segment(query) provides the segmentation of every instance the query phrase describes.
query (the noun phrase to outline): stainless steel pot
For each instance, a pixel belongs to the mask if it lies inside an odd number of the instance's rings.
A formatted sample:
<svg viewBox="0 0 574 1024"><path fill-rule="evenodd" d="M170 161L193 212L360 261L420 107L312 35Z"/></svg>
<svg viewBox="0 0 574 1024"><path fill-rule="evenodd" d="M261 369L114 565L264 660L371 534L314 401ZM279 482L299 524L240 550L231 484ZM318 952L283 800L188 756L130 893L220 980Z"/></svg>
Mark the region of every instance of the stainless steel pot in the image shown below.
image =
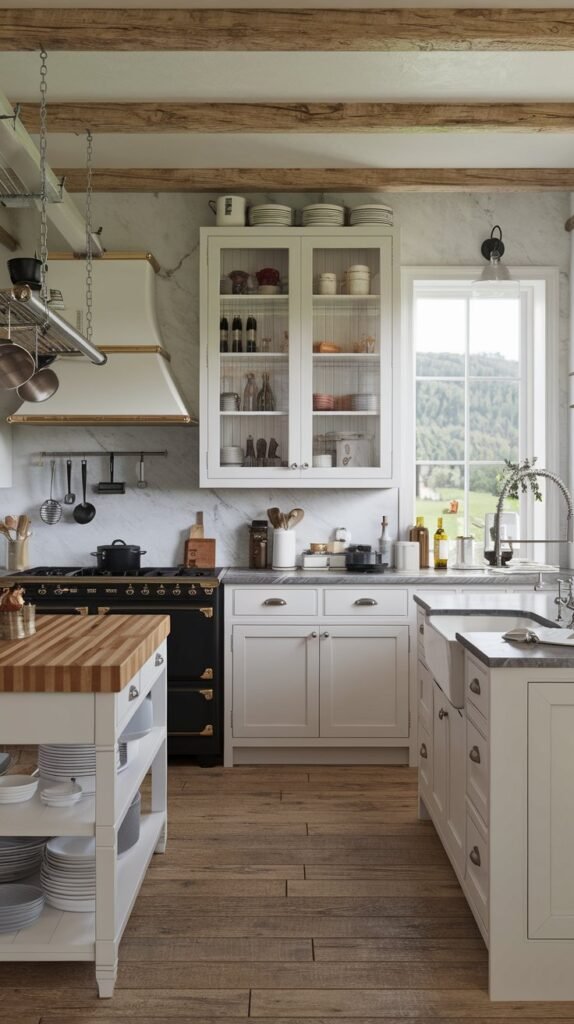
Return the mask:
<svg viewBox="0 0 574 1024"><path fill-rule="evenodd" d="M36 368L34 358L25 348L10 341L6 341L0 344L0 389L12 390L22 386L35 374Z"/></svg>
<svg viewBox="0 0 574 1024"><path fill-rule="evenodd" d="M116 539L109 545L98 545L97 551L91 553L97 560L97 568L101 571L113 573L136 571L140 569L141 556L147 552L136 545L129 545L121 539Z"/></svg>

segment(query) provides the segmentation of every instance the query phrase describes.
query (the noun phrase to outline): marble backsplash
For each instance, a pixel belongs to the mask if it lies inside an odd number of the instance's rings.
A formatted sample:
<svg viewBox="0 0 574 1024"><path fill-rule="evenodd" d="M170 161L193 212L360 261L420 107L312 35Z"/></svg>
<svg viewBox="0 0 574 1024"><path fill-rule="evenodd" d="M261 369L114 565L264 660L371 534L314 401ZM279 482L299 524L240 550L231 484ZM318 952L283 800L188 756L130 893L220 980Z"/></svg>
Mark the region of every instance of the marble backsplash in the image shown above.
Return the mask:
<svg viewBox="0 0 574 1024"><path fill-rule="evenodd" d="M146 564L171 564L181 559L183 541L197 509L204 510L207 535L217 537L219 564L240 565L247 562L247 527L253 518L264 518L267 507L304 507L306 517L297 529L299 551L310 541L327 539L335 526L348 526L357 542L376 543L382 514L388 515L393 535L400 517L400 490L199 490L198 485L198 428L170 427L133 427L83 428L22 426L14 428L14 486L0 490L0 513L27 511L35 523L31 547L32 563L89 564L96 545L120 537L147 549ZM560 437L567 438L568 300L569 239L563 225L569 214L568 193L504 194L420 194L371 197L392 203L400 230L402 265L478 265L480 244L495 223L503 225L507 264L557 266L560 270ZM199 226L214 223L205 196L178 194L99 195L95 197L94 221L102 226L106 249L151 250L162 265L157 281L157 309L163 337L172 357L172 370L195 415L200 404L198 326ZM168 458L150 459L146 465L147 490L136 489L136 459L118 459L116 478L127 481L125 496L91 495L98 511L91 525L75 525L67 507L60 523L49 528L39 520L38 510L49 489L49 464L39 465L38 453L44 449L115 449L169 449ZM30 212L10 213L10 223L28 252L38 247ZM90 487L107 476L107 459L90 459ZM276 201L286 201L300 207L321 195L274 195ZM56 497L65 493L64 462L59 460ZM566 478L569 457L565 443L557 469ZM79 462L75 467L74 490L80 494ZM2 399L1 417L16 406ZM358 196L337 196L349 205L358 202ZM272 197L249 196L250 203ZM94 324L97 338L97 294Z"/></svg>

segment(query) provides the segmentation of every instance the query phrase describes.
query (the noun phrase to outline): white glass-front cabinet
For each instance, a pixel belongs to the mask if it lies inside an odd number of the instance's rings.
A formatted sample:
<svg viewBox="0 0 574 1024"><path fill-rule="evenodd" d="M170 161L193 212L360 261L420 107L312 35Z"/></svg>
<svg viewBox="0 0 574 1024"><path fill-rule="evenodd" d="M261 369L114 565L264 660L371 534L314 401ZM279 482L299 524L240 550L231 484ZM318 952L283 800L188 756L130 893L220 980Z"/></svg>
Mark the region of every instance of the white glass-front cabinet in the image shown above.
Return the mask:
<svg viewBox="0 0 574 1024"><path fill-rule="evenodd" d="M390 486L393 482L393 442L396 429L393 401L398 371L396 273L396 237L392 228L361 229L284 229L201 229L201 431L200 486L253 487L261 486L372 487ZM351 279L347 274L350 268L358 268Z"/></svg>

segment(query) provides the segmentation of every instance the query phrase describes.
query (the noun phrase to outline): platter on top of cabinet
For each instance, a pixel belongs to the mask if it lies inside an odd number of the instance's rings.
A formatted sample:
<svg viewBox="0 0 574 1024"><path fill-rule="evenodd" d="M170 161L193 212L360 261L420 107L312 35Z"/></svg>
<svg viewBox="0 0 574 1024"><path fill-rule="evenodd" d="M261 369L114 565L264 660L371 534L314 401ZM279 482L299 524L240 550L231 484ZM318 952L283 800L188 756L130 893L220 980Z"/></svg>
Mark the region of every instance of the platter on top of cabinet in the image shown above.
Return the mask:
<svg viewBox="0 0 574 1024"><path fill-rule="evenodd" d="M201 350L202 382L200 486L328 486L379 487L394 484L393 441L396 434L397 350L397 255L394 229L382 226L349 236L343 228L317 228L315 237L306 229L230 228L224 236L220 229L202 229Z"/></svg>

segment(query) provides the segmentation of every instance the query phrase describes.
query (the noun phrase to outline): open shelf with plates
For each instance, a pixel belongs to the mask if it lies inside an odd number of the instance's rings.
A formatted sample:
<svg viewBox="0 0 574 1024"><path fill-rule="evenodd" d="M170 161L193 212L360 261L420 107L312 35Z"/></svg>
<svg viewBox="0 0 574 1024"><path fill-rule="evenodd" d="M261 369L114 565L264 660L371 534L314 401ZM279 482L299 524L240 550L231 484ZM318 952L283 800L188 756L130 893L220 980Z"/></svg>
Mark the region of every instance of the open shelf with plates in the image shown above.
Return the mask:
<svg viewBox="0 0 574 1024"><path fill-rule="evenodd" d="M393 452L397 413L393 395L397 394L398 364L396 233L392 227L379 226L358 232L342 228L297 228L201 229L201 362L202 382L200 486L292 486L381 487L394 484ZM319 465L313 463L316 455L323 455Z"/></svg>

